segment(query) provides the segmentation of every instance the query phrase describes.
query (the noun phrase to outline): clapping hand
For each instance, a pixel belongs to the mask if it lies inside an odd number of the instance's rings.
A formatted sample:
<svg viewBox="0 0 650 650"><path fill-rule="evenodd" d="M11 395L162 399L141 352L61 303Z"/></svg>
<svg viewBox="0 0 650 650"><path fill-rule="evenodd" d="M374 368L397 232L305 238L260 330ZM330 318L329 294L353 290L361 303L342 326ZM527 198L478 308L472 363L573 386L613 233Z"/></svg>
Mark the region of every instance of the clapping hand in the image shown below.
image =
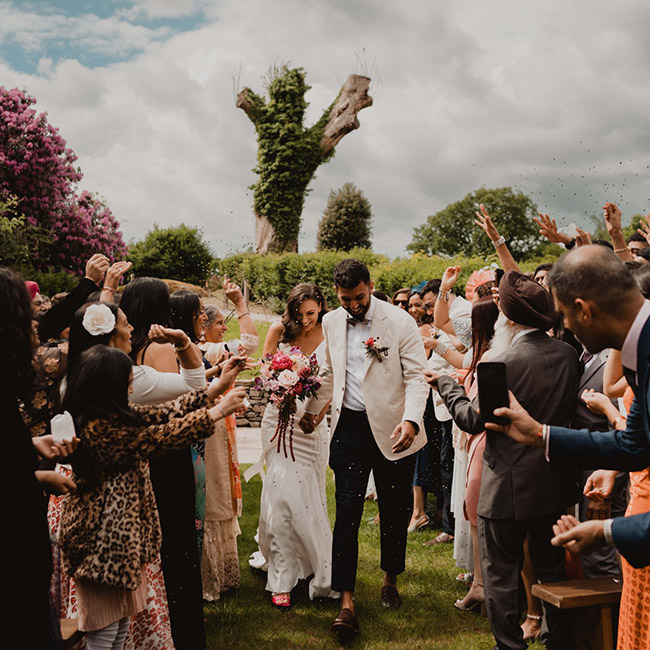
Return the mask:
<svg viewBox="0 0 650 650"><path fill-rule="evenodd" d="M576 227L577 234L576 238L576 247L592 244L592 239L590 233L578 227Z"/></svg>
<svg viewBox="0 0 650 650"><path fill-rule="evenodd" d="M533 218L533 219L540 229L539 233L553 243L568 244L572 239L568 234L560 232L557 227L555 219L549 218L548 214L539 213L539 218Z"/></svg>
<svg viewBox="0 0 650 650"><path fill-rule="evenodd" d="M244 298L240 287L235 283L231 282L227 276L224 276L223 290L227 298L231 300L235 306L244 301Z"/></svg>
<svg viewBox="0 0 650 650"><path fill-rule="evenodd" d="M593 548L605 544L604 529L604 522L599 520L592 520L581 523L574 517L570 515L563 515L552 528L555 535L550 542L555 546L561 546L573 553L577 553L586 552Z"/></svg>
<svg viewBox="0 0 650 650"><path fill-rule="evenodd" d="M116 291L124 274L128 272L132 267L132 263L127 261L120 261L112 264L106 271L104 282L104 288L112 291Z"/></svg>
<svg viewBox="0 0 650 650"><path fill-rule="evenodd" d="M603 207L604 213L603 215L605 220L608 233L621 230L621 224L622 214L616 203L606 202Z"/></svg>
<svg viewBox="0 0 650 650"><path fill-rule="evenodd" d="M85 269L85 277L92 281L98 286L100 285L110 265L110 261L109 258L102 254L95 254L87 261Z"/></svg>
<svg viewBox="0 0 650 650"><path fill-rule="evenodd" d="M505 407L498 408L494 410L494 416L503 417L509 420L509 424L501 425L491 422L485 422L486 429L502 432L515 441L530 446L544 448L544 442L540 434L542 428L541 424L531 417L528 413L519 403L512 392L508 391L510 403L509 408Z"/></svg>
<svg viewBox="0 0 650 650"><path fill-rule="evenodd" d="M52 435L45 435L32 438L32 442L37 452L41 458L48 460L54 460L61 461L74 453L80 441L77 437L66 440L56 441Z"/></svg>
<svg viewBox="0 0 650 650"><path fill-rule="evenodd" d="M183 330L169 328L156 324L152 324L150 328L148 336L151 341L158 343L169 343L180 346L187 344L189 337Z"/></svg>
<svg viewBox="0 0 650 650"><path fill-rule="evenodd" d="M490 239L492 242L499 240L500 236L483 203L479 205L480 211L476 212L477 219L475 219L475 224L482 228Z"/></svg>
<svg viewBox="0 0 650 650"><path fill-rule="evenodd" d="M445 271L443 275L440 287L440 291L444 293L452 289L458 280L461 270L461 266L455 266L453 267L448 267Z"/></svg>

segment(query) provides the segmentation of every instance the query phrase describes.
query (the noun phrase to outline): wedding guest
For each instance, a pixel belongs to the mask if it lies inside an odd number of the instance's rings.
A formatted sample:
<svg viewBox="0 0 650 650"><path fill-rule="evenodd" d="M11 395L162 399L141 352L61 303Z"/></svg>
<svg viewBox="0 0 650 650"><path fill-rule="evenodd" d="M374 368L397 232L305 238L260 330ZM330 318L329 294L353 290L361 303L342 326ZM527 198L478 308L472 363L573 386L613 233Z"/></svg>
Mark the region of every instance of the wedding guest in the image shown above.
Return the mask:
<svg viewBox="0 0 650 650"><path fill-rule="evenodd" d="M273 440L278 425L279 409L271 402L266 407L261 427L263 451L261 462L265 462L267 470L261 495L258 537L259 550L250 557L249 565L267 571L266 590L270 592L273 605L286 609L291 603L291 592L301 579L309 579L309 597L339 597L331 589L332 535L328 517L325 484L327 463L329 452L329 433L325 417L329 404L325 405L318 414L314 431L308 436L296 427L290 432L295 460L281 452ZM321 290L315 285L301 284L293 288L289 294L281 322L271 325L264 344L264 356L299 348L302 354L309 357L314 353L322 364L324 354L323 317L327 312L327 306ZM295 419L299 421L303 415L305 402L297 401Z"/></svg>
<svg viewBox="0 0 650 650"><path fill-rule="evenodd" d="M392 304L406 311L408 310L408 303L411 292L411 288L401 288L394 292L391 301Z"/></svg>
<svg viewBox="0 0 650 650"><path fill-rule="evenodd" d="M21 418L17 401L26 399L30 392L33 374L32 363L32 313L31 300L23 279L11 269L0 268L0 337L6 347L0 369L0 404L3 420L3 452L8 460L3 468L0 484L4 495L10 495L3 505L3 518L12 525L5 536L3 552L0 556L0 571L6 594L0 612L0 621L3 647L20 649L42 648L59 648L54 639L61 637L57 630L58 622L51 615L49 600L49 586L52 567L44 495L35 475L38 465L38 458L30 434Z"/></svg>
<svg viewBox="0 0 650 650"><path fill-rule="evenodd" d="M564 315L566 326L571 329L591 354L608 347L620 350L625 374L636 395L628 416L625 433L576 431L553 426L544 426L511 397L511 408L497 409L495 413L508 419L511 423L502 427L490 426L527 445L547 449L547 455L554 467L576 466L638 471L650 464L650 432L647 427L646 404L648 343L647 327L650 305L644 298L626 267L604 247L585 246L566 255L557 263L549 276L549 284L557 305ZM650 534L650 514L580 523L574 518L566 516L557 521L555 543L577 553L607 543L615 546L630 564L637 568L650 564L647 551Z"/></svg>
<svg viewBox="0 0 650 650"><path fill-rule="evenodd" d="M648 242L644 236L638 232L634 232L627 240L627 247L631 254L634 255L648 246Z"/></svg>
<svg viewBox="0 0 650 650"><path fill-rule="evenodd" d="M330 465L335 472L337 512L333 535L332 570L332 589L342 594L342 608L330 629L345 637L359 632L354 601L358 554L358 534L369 473L374 472L380 516L381 566L385 572L380 597L381 606L395 609L400 607L401 599L396 586L397 578L405 569L406 541L415 453L427 443L420 429L428 391L423 375L426 365L425 351L415 323L405 312L372 297L373 286L367 266L358 260L345 259L335 267L334 280L341 308L325 316L322 324L325 344L322 384L317 398L310 398L299 426L308 434L314 430L318 413L332 398L332 437L330 449Z"/></svg>
<svg viewBox="0 0 650 650"><path fill-rule="evenodd" d="M190 444L183 447L151 460L149 466L162 532L161 558L167 596L173 640L176 648L205 648L205 636L199 552L195 527L195 481ZM148 336L152 325L171 325L171 303L168 288L162 280L144 277L132 280L125 288L119 305L133 327L131 357L137 366L149 366L161 372L179 372L175 345L153 341Z"/></svg>
<svg viewBox="0 0 650 650"><path fill-rule="evenodd" d="M532 559L538 581L545 582L565 579L564 554L550 544L553 523L577 498L576 486L570 475L551 472L542 452L533 450L487 430L480 494L477 507L479 540L488 618L499 648L526 649L519 621L518 573L523 561L523 544L527 535ZM533 411L544 415L545 419L563 424L569 421L575 408L575 397L579 376L578 357L570 346L546 335L553 323L553 305L551 295L535 281L515 271L508 271L499 283L499 306L501 313L495 327L495 339L491 360L505 363L509 389ZM429 382L437 387L456 422L472 435L489 428L477 409L477 400L470 401L462 388L448 377L429 374ZM568 633L561 609L545 608L546 628L541 635L546 646L561 647Z"/></svg>
<svg viewBox="0 0 650 650"><path fill-rule="evenodd" d="M553 265L552 263L544 263L539 265L535 268L533 276L534 280L541 284L542 286L546 287L546 278Z"/></svg>
<svg viewBox="0 0 650 650"><path fill-rule="evenodd" d="M191 393L175 401L156 406L133 406L128 401L133 371L133 361L121 350L106 346L95 346L82 354L69 377L62 407L73 416L75 428L81 441L72 461L77 491L67 498L63 507L60 538L65 571L75 579L79 611L79 630L88 631L88 648L110 647L121 650L129 627L129 617L145 608L147 583L144 567L159 554L161 535L152 488L145 460L168 450L186 446L193 441L214 434L213 423L242 406L244 390L233 392L216 406L212 405L217 394L217 386Z"/></svg>

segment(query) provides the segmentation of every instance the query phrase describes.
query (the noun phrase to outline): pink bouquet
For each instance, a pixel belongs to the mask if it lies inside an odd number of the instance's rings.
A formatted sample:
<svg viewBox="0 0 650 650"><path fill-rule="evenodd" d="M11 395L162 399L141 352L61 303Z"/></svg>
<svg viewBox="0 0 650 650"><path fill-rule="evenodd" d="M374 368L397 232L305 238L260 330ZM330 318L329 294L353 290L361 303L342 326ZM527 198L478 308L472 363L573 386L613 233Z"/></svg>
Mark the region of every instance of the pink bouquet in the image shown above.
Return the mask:
<svg viewBox="0 0 650 650"><path fill-rule="evenodd" d="M277 439L277 453L282 446L286 458L287 456L287 436L289 441L289 448L292 460L295 461L292 442L293 436L294 417L297 409L296 404L296 398L302 400L314 396L321 385L321 379L319 375L319 366L315 353L308 357L302 354L300 348L294 347L288 352L277 351L273 356L267 355L260 375L255 379L254 388L270 392L269 401L277 406L279 412L276 430L271 442Z"/></svg>

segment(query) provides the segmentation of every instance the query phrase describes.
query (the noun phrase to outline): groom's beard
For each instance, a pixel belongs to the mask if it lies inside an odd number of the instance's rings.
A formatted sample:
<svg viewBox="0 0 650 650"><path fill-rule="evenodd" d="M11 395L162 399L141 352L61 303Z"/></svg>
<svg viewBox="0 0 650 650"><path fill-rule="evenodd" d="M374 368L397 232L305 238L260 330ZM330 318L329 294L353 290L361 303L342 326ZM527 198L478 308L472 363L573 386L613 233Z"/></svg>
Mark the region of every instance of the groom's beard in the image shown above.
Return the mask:
<svg viewBox="0 0 650 650"><path fill-rule="evenodd" d="M506 316L502 313L500 313L494 327L494 335L490 346L489 357L490 361L494 361L510 349L513 339L519 328L510 325Z"/></svg>
<svg viewBox="0 0 650 650"><path fill-rule="evenodd" d="M365 317L370 307L370 299L367 304L363 308L360 312L354 313L348 308L343 307L347 313L353 318L357 320L362 321Z"/></svg>

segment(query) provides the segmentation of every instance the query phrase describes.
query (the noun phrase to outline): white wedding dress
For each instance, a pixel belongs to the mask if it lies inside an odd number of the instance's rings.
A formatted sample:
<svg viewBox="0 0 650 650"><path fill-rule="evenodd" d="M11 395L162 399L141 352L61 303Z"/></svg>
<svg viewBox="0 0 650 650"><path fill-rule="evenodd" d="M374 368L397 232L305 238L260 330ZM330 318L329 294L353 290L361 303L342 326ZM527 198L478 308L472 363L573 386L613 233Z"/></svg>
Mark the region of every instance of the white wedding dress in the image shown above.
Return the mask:
<svg viewBox="0 0 650 650"><path fill-rule="evenodd" d="M326 418L319 424L312 434L304 434L297 424L305 411L304 402L297 400L297 410L294 420L293 440L294 462L287 447L288 458L281 449L277 451L277 440L271 443L278 421L278 408L272 404L267 404L261 427L263 458L266 464L266 474L263 478L258 535L259 550L250 556L249 565L268 572L266 589L273 593L289 593L300 580L313 576L309 585L309 598L322 597L338 598L340 594L331 591L331 568L332 534L327 512L325 478L329 452L329 435ZM324 346L322 342L315 352L321 362ZM280 344L279 349L283 351L290 349L290 345Z"/></svg>

